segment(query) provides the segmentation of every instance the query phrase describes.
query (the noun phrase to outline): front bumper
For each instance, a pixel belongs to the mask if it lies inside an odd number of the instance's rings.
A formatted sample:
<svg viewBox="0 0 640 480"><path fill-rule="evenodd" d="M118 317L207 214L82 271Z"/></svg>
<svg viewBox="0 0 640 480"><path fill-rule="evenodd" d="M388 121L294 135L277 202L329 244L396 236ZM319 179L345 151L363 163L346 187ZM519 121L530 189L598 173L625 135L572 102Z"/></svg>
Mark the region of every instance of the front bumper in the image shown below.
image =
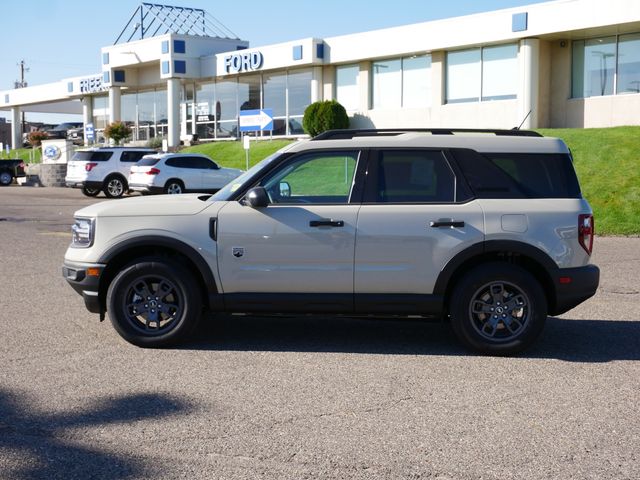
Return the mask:
<svg viewBox="0 0 640 480"><path fill-rule="evenodd" d="M99 290L100 278L105 267L105 264L83 264L79 263L65 262L62 268L62 274L69 284L76 292L82 296L87 310L93 313L103 313L104 309L101 304L99 296Z"/></svg>
<svg viewBox="0 0 640 480"><path fill-rule="evenodd" d="M555 305L550 308L549 314L554 315L558 315L567 312L591 297L596 293L599 283L600 269L594 265L587 265L583 267L560 269L555 272L553 280L555 291Z"/></svg>

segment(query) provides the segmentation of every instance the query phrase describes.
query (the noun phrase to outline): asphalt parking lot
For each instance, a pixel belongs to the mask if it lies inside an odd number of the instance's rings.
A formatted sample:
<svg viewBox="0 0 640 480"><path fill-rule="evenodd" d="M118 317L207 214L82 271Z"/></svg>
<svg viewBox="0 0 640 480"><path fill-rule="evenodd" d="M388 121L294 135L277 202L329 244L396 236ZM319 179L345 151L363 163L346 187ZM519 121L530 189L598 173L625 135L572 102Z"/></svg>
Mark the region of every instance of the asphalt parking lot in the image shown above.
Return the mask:
<svg viewBox="0 0 640 480"><path fill-rule="evenodd" d="M0 187L0 479L104 478L109 479L166 478L274 479L333 478L379 479L418 478L449 479L637 479L640 475L640 238L595 238L595 261L602 269L601 286L595 298L559 318L549 318L544 333L534 348L515 359L473 356L458 346L448 325L415 321L277 317L223 317L200 328L194 340L177 349L143 350L123 342L107 321L99 323L60 275L74 210L105 198L88 199L75 189Z"/></svg>

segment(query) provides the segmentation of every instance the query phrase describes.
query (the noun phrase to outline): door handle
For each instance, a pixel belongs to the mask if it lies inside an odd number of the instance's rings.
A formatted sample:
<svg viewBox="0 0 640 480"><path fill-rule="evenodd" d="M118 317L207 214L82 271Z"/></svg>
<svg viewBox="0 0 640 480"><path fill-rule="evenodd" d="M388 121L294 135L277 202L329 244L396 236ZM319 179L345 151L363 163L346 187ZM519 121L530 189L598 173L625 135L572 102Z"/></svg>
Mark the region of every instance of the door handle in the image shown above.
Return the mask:
<svg viewBox="0 0 640 480"><path fill-rule="evenodd" d="M438 219L440 220L430 222L430 227L434 228L447 227L457 228L461 228L465 226L465 222L463 221L454 220Z"/></svg>
<svg viewBox="0 0 640 480"><path fill-rule="evenodd" d="M309 222L309 226L312 227L320 227L324 226L337 227L343 227L344 225L344 221L340 220L326 219L321 219L319 220L312 220Z"/></svg>

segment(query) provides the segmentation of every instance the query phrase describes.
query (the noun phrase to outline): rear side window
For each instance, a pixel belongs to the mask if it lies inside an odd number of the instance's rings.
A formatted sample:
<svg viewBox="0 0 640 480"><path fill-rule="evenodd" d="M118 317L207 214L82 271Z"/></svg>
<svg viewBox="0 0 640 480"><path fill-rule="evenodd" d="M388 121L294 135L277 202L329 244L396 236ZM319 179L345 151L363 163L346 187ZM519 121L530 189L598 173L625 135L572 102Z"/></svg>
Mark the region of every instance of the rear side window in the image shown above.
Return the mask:
<svg viewBox="0 0 640 480"><path fill-rule="evenodd" d="M156 152L146 151L123 151L121 154L120 161L130 163L138 162L143 156L151 154Z"/></svg>
<svg viewBox="0 0 640 480"><path fill-rule="evenodd" d="M365 202L388 203L451 203L455 201L455 177L442 152L429 150L391 150L381 151L374 155L373 162L374 168L369 167L365 198Z"/></svg>
<svg viewBox="0 0 640 480"><path fill-rule="evenodd" d="M147 156L149 157L142 158L137 164L137 166L152 166L157 164L160 159L161 158L157 157Z"/></svg>
<svg viewBox="0 0 640 480"><path fill-rule="evenodd" d="M105 161L109 160L112 156L114 152L104 151L79 151L74 154L72 161L83 161L98 162Z"/></svg>
<svg viewBox="0 0 640 480"><path fill-rule="evenodd" d="M488 153L480 154L472 150L456 150L452 152L476 198L581 198L581 194L578 181L569 155L563 154L496 153Z"/></svg>

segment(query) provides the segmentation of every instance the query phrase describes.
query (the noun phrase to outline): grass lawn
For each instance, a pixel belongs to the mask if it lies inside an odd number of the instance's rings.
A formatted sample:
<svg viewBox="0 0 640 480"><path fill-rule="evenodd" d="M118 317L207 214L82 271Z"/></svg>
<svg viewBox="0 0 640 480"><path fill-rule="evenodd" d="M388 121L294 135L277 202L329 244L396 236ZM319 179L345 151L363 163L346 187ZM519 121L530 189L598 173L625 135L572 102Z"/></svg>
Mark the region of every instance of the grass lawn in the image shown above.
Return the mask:
<svg viewBox="0 0 640 480"><path fill-rule="evenodd" d="M572 152L583 195L590 203L594 210L596 231L600 235L640 235L640 126L598 129L543 129L539 130L543 135L558 137L564 140Z"/></svg>
<svg viewBox="0 0 640 480"><path fill-rule="evenodd" d="M245 151L243 147L243 143L239 141L219 141L217 142L205 143L180 150L183 153L201 153L206 155L213 159L223 167L246 169L246 164ZM249 165L250 167L292 142L291 140L259 140L261 141L251 141L249 153Z"/></svg>
<svg viewBox="0 0 640 480"><path fill-rule="evenodd" d="M23 149L12 150L8 156L5 151L0 154L0 159L7 159L9 158L14 159L18 158L22 159L26 163L41 163L41 149L39 148L34 149L28 148L21 148Z"/></svg>

